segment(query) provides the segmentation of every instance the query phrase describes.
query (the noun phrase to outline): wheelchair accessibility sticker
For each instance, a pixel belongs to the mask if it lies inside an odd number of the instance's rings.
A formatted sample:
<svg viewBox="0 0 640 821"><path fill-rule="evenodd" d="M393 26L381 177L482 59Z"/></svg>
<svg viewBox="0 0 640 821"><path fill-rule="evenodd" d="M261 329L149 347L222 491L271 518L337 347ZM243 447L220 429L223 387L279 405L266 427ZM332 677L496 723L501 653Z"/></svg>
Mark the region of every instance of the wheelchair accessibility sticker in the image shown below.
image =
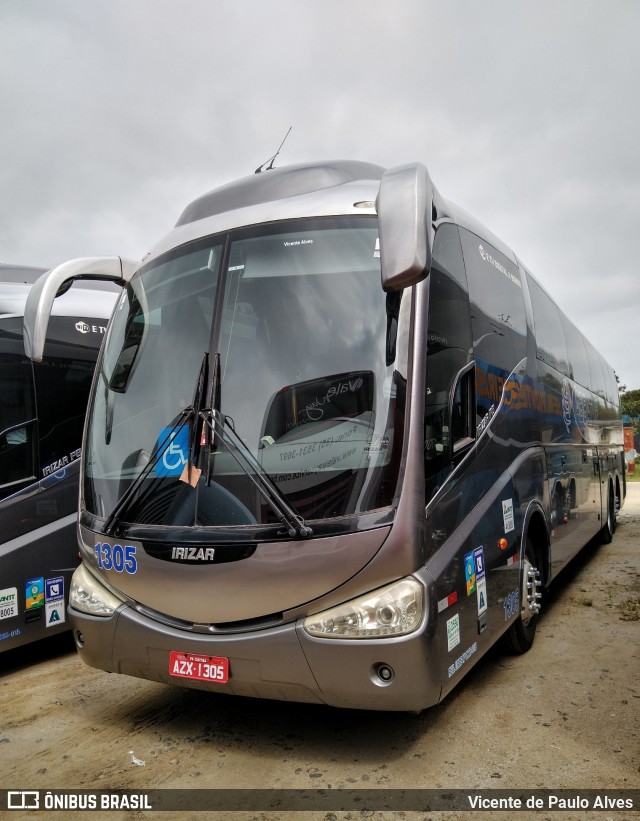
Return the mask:
<svg viewBox="0 0 640 821"><path fill-rule="evenodd" d="M156 476L180 476L187 462L188 452L188 436L189 430L188 426L183 426L175 430L171 428L163 428L160 432L158 439L157 446L158 450L165 449L156 465ZM171 441L166 442L169 436Z"/></svg>

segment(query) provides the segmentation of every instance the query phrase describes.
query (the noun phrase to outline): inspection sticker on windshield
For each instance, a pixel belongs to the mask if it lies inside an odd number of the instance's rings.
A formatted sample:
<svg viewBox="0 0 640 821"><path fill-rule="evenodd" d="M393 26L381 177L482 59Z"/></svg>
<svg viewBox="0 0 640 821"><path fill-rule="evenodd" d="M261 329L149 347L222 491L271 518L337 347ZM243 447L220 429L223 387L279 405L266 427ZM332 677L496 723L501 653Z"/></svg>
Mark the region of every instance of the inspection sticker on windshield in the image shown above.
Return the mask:
<svg viewBox="0 0 640 821"><path fill-rule="evenodd" d="M229 662L227 658L192 654L175 651L170 651L169 670L170 675L192 680L209 681L219 683L227 683L229 675Z"/></svg>

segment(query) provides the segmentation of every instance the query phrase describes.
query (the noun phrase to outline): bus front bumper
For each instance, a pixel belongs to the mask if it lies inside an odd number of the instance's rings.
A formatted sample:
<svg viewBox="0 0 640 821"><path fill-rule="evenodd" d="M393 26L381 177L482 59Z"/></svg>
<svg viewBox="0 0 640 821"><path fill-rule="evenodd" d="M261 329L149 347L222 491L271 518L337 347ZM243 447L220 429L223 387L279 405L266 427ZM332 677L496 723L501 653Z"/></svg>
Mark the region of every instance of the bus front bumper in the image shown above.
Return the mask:
<svg viewBox="0 0 640 821"><path fill-rule="evenodd" d="M426 625L404 637L370 640L318 639L307 634L300 622L227 634L203 634L179 629L159 622L123 604L109 617L93 616L69 607L74 637L80 656L87 665L108 671L164 683L233 695L323 704L347 708L396 711L418 711L437 703L440 697L440 661L435 638L427 635ZM174 676L170 671L171 652L228 658L229 677L226 684Z"/></svg>

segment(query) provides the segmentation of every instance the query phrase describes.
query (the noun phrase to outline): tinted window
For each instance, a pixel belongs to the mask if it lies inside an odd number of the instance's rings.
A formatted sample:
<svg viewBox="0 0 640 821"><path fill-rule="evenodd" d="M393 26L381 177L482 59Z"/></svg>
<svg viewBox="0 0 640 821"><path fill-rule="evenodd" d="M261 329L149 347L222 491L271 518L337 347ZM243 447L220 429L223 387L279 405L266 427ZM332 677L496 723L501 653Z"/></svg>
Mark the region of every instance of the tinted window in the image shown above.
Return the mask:
<svg viewBox="0 0 640 821"><path fill-rule="evenodd" d="M36 427L32 369L30 361L24 356L22 338L22 321L18 319L9 319L0 323L0 498L15 491L17 483L34 479L34 463Z"/></svg>
<svg viewBox="0 0 640 821"><path fill-rule="evenodd" d="M567 350L570 374L575 381L588 388L590 384L590 376L587 355L583 336L573 324L564 315L560 315L563 327Z"/></svg>
<svg viewBox="0 0 640 821"><path fill-rule="evenodd" d="M605 387L608 401L617 407L619 404L619 393L617 381L613 371L603 358L601 358L601 365L605 383Z"/></svg>
<svg viewBox="0 0 640 821"><path fill-rule="evenodd" d="M425 470L427 499L431 497L452 467L452 448L457 441L469 435L469 416L468 403L472 394L467 385L459 385L451 408L450 399L458 373L470 361L472 348L469 299L466 287L466 277L462 252L457 226L443 223L437 230L434 241L432 267L429 278L429 306L425 408Z"/></svg>
<svg viewBox="0 0 640 821"><path fill-rule="evenodd" d="M475 368L471 365L468 370L458 379L453 397L451 415L451 426L452 442L454 453L459 452L461 448L475 438L476 426L475 387Z"/></svg>
<svg viewBox="0 0 640 821"><path fill-rule="evenodd" d="M450 223L443 223L438 228L435 235L432 256L432 265L444 272L465 291L467 290L467 279L458 227Z"/></svg>
<svg viewBox="0 0 640 821"><path fill-rule="evenodd" d="M511 371L526 354L526 318L520 273L517 265L484 240L464 229L460 229L465 265L469 283L474 349L476 356L505 370Z"/></svg>
<svg viewBox="0 0 640 821"><path fill-rule="evenodd" d="M599 354L591 344L585 340L585 345L587 353L590 376L590 389L603 399L607 399L607 394L605 386L605 377L603 373L601 358Z"/></svg>
<svg viewBox="0 0 640 821"><path fill-rule="evenodd" d="M69 317L50 317L43 362L34 366L36 386L40 443L40 465L43 470L54 465L61 460L73 461L79 454L89 391L101 336L98 332L75 333L77 319ZM97 328L106 324L104 319L83 321L88 328Z"/></svg>
<svg viewBox="0 0 640 821"><path fill-rule="evenodd" d="M612 369L598 353L598 357L600 360L600 369L602 372L602 383L607 401L616 406L617 407L619 403L618 383Z"/></svg>
<svg viewBox="0 0 640 821"><path fill-rule="evenodd" d="M569 375L567 356L567 351L560 312L556 305L530 275L528 281L532 304L538 358L565 375Z"/></svg>
<svg viewBox="0 0 640 821"><path fill-rule="evenodd" d="M463 257L457 226L450 224L442 224L437 230L434 241L430 279L429 306L428 351L433 354L441 349L456 347L470 353L472 347L469 302Z"/></svg>

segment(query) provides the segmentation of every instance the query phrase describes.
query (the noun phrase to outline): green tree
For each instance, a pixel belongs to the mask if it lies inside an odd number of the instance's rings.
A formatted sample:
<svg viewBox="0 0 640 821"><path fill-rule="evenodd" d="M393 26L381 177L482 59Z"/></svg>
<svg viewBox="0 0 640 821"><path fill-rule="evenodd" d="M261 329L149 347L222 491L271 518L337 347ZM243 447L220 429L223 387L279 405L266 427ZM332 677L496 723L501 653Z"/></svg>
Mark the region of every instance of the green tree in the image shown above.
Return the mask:
<svg viewBox="0 0 640 821"><path fill-rule="evenodd" d="M621 395L621 408L623 414L628 414L631 418L635 435L636 434L640 434L640 389L635 389L633 390L627 391Z"/></svg>

